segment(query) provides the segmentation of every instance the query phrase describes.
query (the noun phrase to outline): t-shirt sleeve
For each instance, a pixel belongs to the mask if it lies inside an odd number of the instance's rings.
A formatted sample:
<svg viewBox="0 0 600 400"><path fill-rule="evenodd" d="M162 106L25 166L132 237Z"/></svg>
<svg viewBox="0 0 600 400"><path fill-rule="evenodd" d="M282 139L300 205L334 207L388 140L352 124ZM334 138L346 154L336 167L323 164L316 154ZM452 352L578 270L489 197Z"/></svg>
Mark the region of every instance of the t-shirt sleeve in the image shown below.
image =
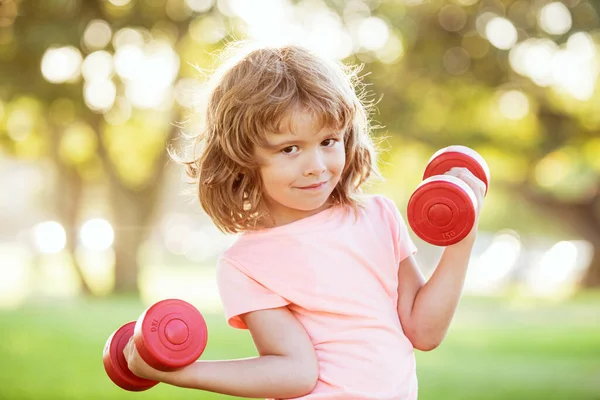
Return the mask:
<svg viewBox="0 0 600 400"><path fill-rule="evenodd" d="M410 256L416 254L417 248L412 239L409 233L407 225L404 219L395 204L391 199L385 199L389 211L392 215L390 222L392 224L391 228L394 238L394 247L397 263L399 263Z"/></svg>
<svg viewBox="0 0 600 400"><path fill-rule="evenodd" d="M218 261L216 274L217 286L228 324L234 328L243 329L247 329L246 323L239 317L246 313L259 310L281 307L291 303L253 278L247 270L241 265L235 261L227 257L221 256Z"/></svg>

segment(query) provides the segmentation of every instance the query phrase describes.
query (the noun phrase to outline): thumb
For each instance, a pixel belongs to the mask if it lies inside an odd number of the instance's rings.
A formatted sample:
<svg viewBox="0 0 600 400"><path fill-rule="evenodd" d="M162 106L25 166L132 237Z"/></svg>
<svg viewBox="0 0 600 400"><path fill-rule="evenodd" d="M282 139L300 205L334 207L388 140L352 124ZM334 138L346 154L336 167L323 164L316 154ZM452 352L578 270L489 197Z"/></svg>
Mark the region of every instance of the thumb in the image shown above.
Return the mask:
<svg viewBox="0 0 600 400"><path fill-rule="evenodd" d="M127 359L131 356L132 352L133 341L133 337L131 337L126 345L123 350L124 357Z"/></svg>

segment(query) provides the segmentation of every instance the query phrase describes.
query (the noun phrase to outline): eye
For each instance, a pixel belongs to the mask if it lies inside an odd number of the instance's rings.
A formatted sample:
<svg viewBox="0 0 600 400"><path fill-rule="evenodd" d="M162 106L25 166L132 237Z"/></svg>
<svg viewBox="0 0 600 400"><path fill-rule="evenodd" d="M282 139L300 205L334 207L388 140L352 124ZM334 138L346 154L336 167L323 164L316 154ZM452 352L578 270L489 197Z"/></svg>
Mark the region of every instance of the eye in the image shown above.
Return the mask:
<svg viewBox="0 0 600 400"><path fill-rule="evenodd" d="M296 145L292 146L289 146L282 149L281 152L284 154L295 154L298 150L298 146L294 146Z"/></svg>
<svg viewBox="0 0 600 400"><path fill-rule="evenodd" d="M332 147L339 141L338 139L330 138L328 139L327 139L320 143L325 147Z"/></svg>

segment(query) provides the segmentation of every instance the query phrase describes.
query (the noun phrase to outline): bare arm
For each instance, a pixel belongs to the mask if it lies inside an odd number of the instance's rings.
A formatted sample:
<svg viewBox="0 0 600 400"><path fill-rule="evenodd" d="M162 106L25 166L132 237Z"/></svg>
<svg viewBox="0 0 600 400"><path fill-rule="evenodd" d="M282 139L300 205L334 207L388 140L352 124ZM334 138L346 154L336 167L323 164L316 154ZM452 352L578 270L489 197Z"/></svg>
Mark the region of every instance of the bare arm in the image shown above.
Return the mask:
<svg viewBox="0 0 600 400"><path fill-rule="evenodd" d="M459 243L446 247L438 264L433 274L426 283L413 256L409 257L400 262L398 273L398 314L405 333L415 348L425 351L432 350L439 346L445 337L457 307L462 291L466 277L467 269L472 249L476 236L478 222L485 194L486 187L484 183L467 170L463 168L453 168L446 174L455 176L461 179L470 186L477 199L476 221L468 235Z"/></svg>
<svg viewBox="0 0 600 400"><path fill-rule="evenodd" d="M286 398L297 397L310 393L315 386L318 376L318 364L312 343L304 328L286 307L253 312L243 315L244 320L250 331L260 356L243 359L216 361L198 361L189 366L174 372L162 372L154 370L154 375L147 377L177 386L198 389L246 398ZM135 371L136 375L145 371Z"/></svg>
<svg viewBox="0 0 600 400"><path fill-rule="evenodd" d="M464 284L469 259L474 237L469 237L464 240L445 249L439 263L430 279L426 283L413 256L411 256L400 262L398 274L399 285L398 290L398 314L405 333L415 348L424 351L435 349L444 339L457 307Z"/></svg>

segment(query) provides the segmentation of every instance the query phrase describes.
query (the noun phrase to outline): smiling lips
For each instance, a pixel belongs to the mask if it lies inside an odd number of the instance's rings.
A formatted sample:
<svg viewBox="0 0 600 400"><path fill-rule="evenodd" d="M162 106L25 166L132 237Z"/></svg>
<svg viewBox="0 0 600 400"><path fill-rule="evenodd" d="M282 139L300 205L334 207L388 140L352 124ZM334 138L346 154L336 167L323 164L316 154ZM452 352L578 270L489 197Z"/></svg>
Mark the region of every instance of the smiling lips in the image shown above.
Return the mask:
<svg viewBox="0 0 600 400"><path fill-rule="evenodd" d="M298 187L299 189L308 190L312 190L319 189L325 185L328 181L324 181L322 182L313 184L308 186Z"/></svg>

